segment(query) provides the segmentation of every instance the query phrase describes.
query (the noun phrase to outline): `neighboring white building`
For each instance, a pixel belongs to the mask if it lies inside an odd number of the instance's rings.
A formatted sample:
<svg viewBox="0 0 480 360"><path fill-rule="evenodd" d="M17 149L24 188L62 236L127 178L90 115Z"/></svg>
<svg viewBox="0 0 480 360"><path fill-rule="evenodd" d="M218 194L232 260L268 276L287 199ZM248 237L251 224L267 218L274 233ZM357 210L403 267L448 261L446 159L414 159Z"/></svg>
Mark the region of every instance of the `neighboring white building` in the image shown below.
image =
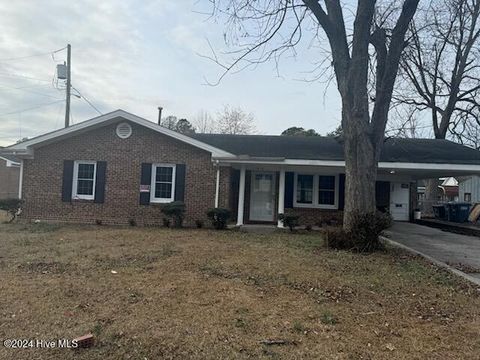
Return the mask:
<svg viewBox="0 0 480 360"><path fill-rule="evenodd" d="M459 186L459 200L472 203L472 204L476 203L480 203L480 176L474 176L466 177L462 177L458 178Z"/></svg>

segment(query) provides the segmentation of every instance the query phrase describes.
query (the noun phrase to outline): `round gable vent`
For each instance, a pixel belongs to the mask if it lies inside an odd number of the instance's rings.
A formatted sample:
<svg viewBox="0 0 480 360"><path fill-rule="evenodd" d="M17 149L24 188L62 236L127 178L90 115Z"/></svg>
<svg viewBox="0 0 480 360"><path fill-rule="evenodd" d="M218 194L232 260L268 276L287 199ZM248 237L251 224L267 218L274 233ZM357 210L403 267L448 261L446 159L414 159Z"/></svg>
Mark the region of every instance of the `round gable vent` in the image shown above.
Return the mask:
<svg viewBox="0 0 480 360"><path fill-rule="evenodd" d="M127 123L121 123L117 125L116 129L116 133L118 137L122 139L126 139L130 137L132 133L132 127Z"/></svg>

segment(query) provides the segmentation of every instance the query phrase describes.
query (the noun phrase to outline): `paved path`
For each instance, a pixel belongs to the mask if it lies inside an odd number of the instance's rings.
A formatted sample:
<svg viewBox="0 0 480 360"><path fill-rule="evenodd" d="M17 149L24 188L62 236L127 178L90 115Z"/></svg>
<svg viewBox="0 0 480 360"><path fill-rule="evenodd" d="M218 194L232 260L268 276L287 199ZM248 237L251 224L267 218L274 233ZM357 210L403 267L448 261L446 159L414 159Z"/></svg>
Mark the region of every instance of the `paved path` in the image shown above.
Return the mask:
<svg viewBox="0 0 480 360"><path fill-rule="evenodd" d="M468 273L476 278L480 279L480 238L478 237L455 234L428 227L410 223L404 223L398 222L386 232L389 238L397 242L407 246L432 257L433 258L458 268L458 264L466 265L470 267L479 270L474 273Z"/></svg>

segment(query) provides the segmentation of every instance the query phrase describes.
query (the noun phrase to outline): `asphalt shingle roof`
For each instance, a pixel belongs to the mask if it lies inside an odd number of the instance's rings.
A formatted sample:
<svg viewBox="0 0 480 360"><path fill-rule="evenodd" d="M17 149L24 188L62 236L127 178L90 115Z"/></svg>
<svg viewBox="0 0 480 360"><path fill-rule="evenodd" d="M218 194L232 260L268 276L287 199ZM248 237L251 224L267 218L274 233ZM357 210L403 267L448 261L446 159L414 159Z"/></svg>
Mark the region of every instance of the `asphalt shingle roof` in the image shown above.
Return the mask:
<svg viewBox="0 0 480 360"><path fill-rule="evenodd" d="M193 138L236 155L248 155L252 157L265 157L312 160L344 160L343 146L336 138L330 137L273 136L269 135L235 135L213 134L193 134ZM468 164L480 165L480 151L447 140L431 139L414 139L390 138L385 141L380 161L391 162L435 163Z"/></svg>

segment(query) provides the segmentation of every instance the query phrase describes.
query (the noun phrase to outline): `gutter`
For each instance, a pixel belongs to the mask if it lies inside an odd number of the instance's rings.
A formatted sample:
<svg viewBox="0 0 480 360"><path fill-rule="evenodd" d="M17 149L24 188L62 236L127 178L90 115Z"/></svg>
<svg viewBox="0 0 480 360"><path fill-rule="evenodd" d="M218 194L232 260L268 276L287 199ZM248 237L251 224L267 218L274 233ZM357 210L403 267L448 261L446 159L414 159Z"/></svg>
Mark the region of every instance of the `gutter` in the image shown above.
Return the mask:
<svg viewBox="0 0 480 360"><path fill-rule="evenodd" d="M33 158L33 151L30 149L20 150L5 148L4 148L0 150L0 157L2 154L7 155L11 155L20 158Z"/></svg>
<svg viewBox="0 0 480 360"><path fill-rule="evenodd" d="M345 167L345 160L326 160L304 159L290 159L282 157L251 157L247 155L239 155L232 157L212 157L212 159L222 163L235 164L263 164L261 165L278 164L296 166L314 166L337 167ZM467 164L445 163L426 163L404 162L384 162L378 162L378 169L416 171L420 170L445 171L456 171L467 172L470 174L480 174L480 164Z"/></svg>

